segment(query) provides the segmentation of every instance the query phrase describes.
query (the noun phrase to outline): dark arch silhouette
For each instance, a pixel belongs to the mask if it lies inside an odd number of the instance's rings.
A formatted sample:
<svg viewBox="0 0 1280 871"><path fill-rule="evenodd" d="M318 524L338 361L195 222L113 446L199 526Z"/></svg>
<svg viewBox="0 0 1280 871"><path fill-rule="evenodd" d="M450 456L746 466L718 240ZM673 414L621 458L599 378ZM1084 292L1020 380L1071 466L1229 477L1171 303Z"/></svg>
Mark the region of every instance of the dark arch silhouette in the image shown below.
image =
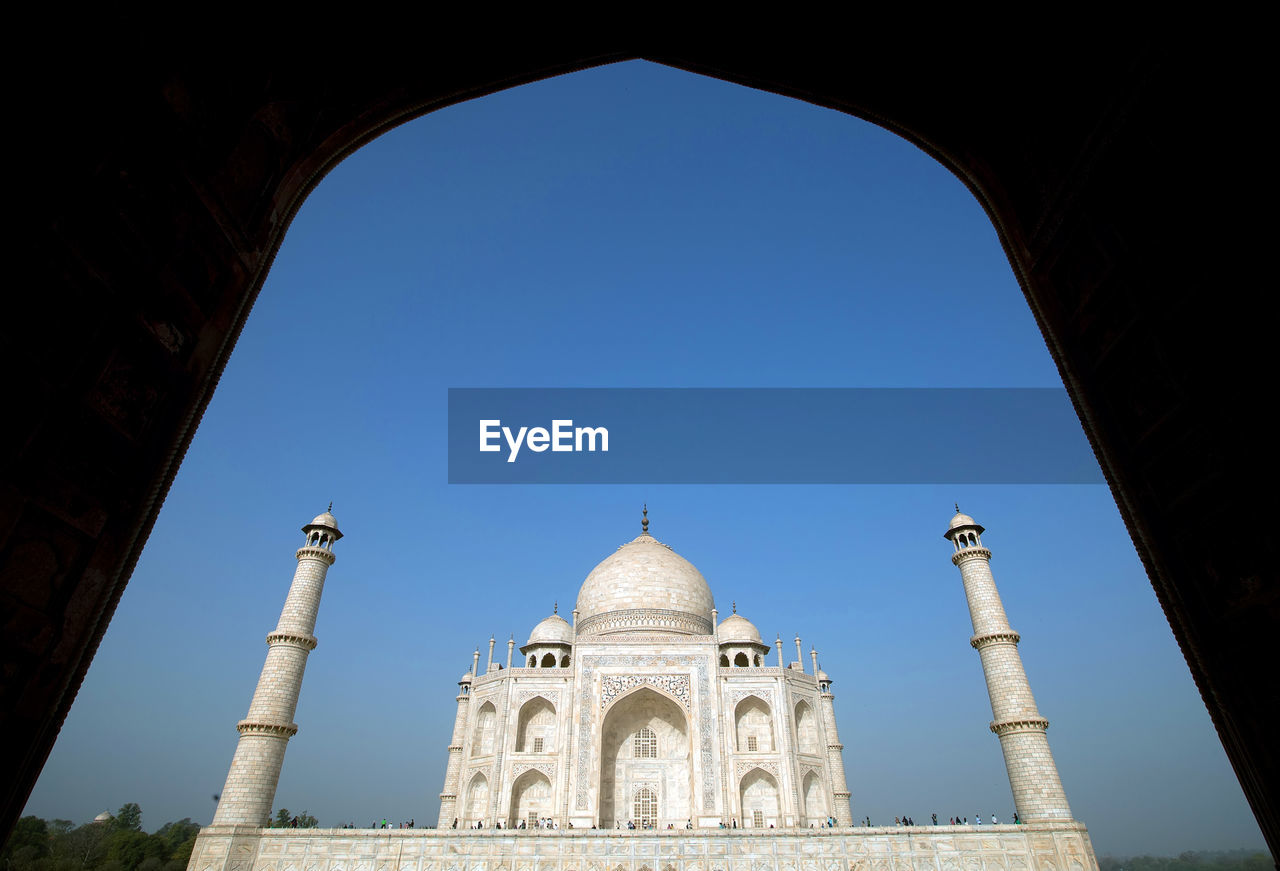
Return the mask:
<svg viewBox="0 0 1280 871"><path fill-rule="evenodd" d="M772 32L737 40L652 41L624 27L576 37L528 38L514 48L491 40L486 25L432 49L430 59L396 71L353 63L316 71L266 50L196 72L167 72L129 40L98 27L91 46L59 45L59 61L23 83L14 103L24 112L18 164L33 193L11 204L29 238L21 261L34 266L39 280L14 292L1 329L9 382L6 464L0 480L0 614L6 615L0 650L0 729L8 736L0 776L0 831L7 831L24 804L102 636L289 223L310 189L342 158L385 130L433 109L540 78L636 56L794 97L870 120L919 146L960 177L990 216L1273 855L1280 855L1276 785L1280 776L1272 730L1280 715L1265 664L1276 661L1276 545L1255 473L1270 466L1269 430L1261 422L1270 344L1254 293L1264 282L1239 273L1254 250L1226 192L1251 190L1249 144L1233 134L1234 122L1265 105L1242 90L1261 80L1207 55L1208 36L1133 37L1036 30L1034 38L1004 40L990 55L953 36L784 43Z"/></svg>

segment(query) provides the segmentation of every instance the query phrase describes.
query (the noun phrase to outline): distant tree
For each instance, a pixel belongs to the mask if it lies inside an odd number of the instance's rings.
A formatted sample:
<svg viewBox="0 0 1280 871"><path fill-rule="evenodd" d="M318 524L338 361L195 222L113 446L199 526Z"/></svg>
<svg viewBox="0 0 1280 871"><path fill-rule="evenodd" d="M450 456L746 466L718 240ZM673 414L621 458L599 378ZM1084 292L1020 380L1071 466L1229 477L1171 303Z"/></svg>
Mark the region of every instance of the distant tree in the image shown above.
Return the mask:
<svg viewBox="0 0 1280 871"><path fill-rule="evenodd" d="M146 858L155 858L161 860L167 857L168 851L163 840L153 835L126 829L120 829L107 836L106 851L107 860L119 862L124 871L136 871Z"/></svg>
<svg viewBox="0 0 1280 871"><path fill-rule="evenodd" d="M0 866L7 871L25 871L40 860L45 859L50 855L50 836L47 825L44 820L34 816L26 816L18 821L0 853Z"/></svg>
<svg viewBox="0 0 1280 871"><path fill-rule="evenodd" d="M154 835L164 843L166 850L166 859L178 858L177 851L185 844L189 843L193 845L195 837L199 832L201 826L187 817L179 821L166 823ZM183 860L189 859L190 849L188 848Z"/></svg>
<svg viewBox="0 0 1280 871"><path fill-rule="evenodd" d="M298 824L300 828L318 828L318 821L315 817L310 815L307 811L303 811L298 817L299 822Z"/></svg>
<svg viewBox="0 0 1280 871"><path fill-rule="evenodd" d="M104 845L110 831L107 825L89 823L79 827L54 840L51 844L54 859L63 860L65 865L78 871L93 869L105 858Z"/></svg>
<svg viewBox="0 0 1280 871"><path fill-rule="evenodd" d="M274 825L278 827L286 827L290 825L292 817L288 809L283 807L277 810L274 822Z"/></svg>
<svg viewBox="0 0 1280 871"><path fill-rule="evenodd" d="M130 802L123 805L116 814L113 823L113 827L118 830L142 831L142 815L139 804Z"/></svg>

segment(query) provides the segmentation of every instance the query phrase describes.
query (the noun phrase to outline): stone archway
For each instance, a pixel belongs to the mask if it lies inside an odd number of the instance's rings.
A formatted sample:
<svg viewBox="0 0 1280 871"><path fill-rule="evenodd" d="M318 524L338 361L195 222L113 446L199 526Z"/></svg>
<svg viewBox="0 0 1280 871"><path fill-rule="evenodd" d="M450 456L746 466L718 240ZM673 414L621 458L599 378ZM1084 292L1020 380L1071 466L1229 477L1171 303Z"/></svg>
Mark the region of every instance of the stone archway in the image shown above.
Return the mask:
<svg viewBox="0 0 1280 871"><path fill-rule="evenodd" d="M753 695L742 700L735 709L735 725L736 743L738 752L773 752L775 748L772 710L763 700Z"/></svg>
<svg viewBox="0 0 1280 871"><path fill-rule="evenodd" d="M484 819L488 811L489 797L489 785L487 777L482 773L476 773L469 783L464 808L463 823L470 825Z"/></svg>
<svg viewBox="0 0 1280 871"><path fill-rule="evenodd" d="M742 824L744 828L766 828L772 825L778 825L780 815L779 790L777 780L773 775L760 768L754 768L741 779L739 794L742 811Z"/></svg>
<svg viewBox="0 0 1280 871"><path fill-rule="evenodd" d="M541 753L554 751L555 745L556 714L554 706L544 697L536 695L521 707L518 718L516 745L516 752L527 753Z"/></svg>
<svg viewBox="0 0 1280 871"><path fill-rule="evenodd" d="M605 716L601 730L601 747L599 824L604 828L623 827L633 818L633 808L642 790L650 790L656 805L656 828L663 828L669 823L681 828L692 815L693 776L690 730L686 713L675 701L649 687L642 687L614 703Z"/></svg>
<svg viewBox="0 0 1280 871"><path fill-rule="evenodd" d="M815 714L811 705L804 701L797 703L795 711L795 723L798 751L803 754L816 755L820 752L819 734Z"/></svg>
<svg viewBox="0 0 1280 871"><path fill-rule="evenodd" d="M11 410L18 449L7 478L12 535L0 547L6 559L35 543L49 553L2 584L15 621L6 674L22 707L4 711L9 743L0 801L0 833L17 818L87 669L301 197L342 157L391 126L443 105L585 66L636 56L787 95L873 120L925 149L964 180L993 219L1187 661L1276 856L1280 848L1272 741L1275 699L1255 691L1274 655L1274 611L1244 606L1273 562L1260 490L1246 485L1265 456L1265 427L1249 425L1264 389L1266 319L1251 318L1250 282L1222 282L1213 305L1169 305L1168 289L1210 286L1185 277L1217 275L1230 258L1215 232L1221 209L1199 209L1198 191L1230 189L1219 179L1239 145L1215 123L1179 127L1177 109L1194 93L1209 107L1240 91L1229 66L1179 63L1181 40L1116 38L1091 46L1090 65L1078 65L1079 35L1009 42L1003 55L987 57L954 40L933 39L903 76L875 75L898 59L898 48L866 41L859 52L807 44L792 47L636 40L625 28L608 36L534 38L513 49L465 39L409 72L368 68L301 72L277 57L246 55L237 77L193 69L157 76L94 55L113 43L109 33L34 85L27 173L56 184L59 195L32 194L36 249L52 280L37 294L20 294L9 334L24 365ZM123 369L131 386L110 401L84 402L121 355L139 351L137 324L149 325L159 344ZM1218 354L1182 354L1188 336L1234 336ZM928 84L942 75L974 99L965 113ZM129 432L120 443L100 436L113 420L147 420L146 437ZM73 114L59 96L94 85ZM1027 81L1006 72L1032 62L1046 74ZM138 237L134 246L100 244L114 235ZM1034 110L1012 116L1001 109L1009 100ZM130 180L128 184L80 184L86 178ZM57 510L73 492L78 510ZM49 626L61 627L56 657ZM1201 413L1205 395L1220 413Z"/></svg>
<svg viewBox="0 0 1280 871"><path fill-rule="evenodd" d="M512 785L509 815L507 825L511 828L517 828L523 820L529 829L534 827L539 819L552 816L552 786L546 775L536 770L528 770L519 776Z"/></svg>
<svg viewBox="0 0 1280 871"><path fill-rule="evenodd" d="M802 786L803 812L808 823L824 823L829 815L827 808L826 795L822 782L816 772L810 771L804 776Z"/></svg>

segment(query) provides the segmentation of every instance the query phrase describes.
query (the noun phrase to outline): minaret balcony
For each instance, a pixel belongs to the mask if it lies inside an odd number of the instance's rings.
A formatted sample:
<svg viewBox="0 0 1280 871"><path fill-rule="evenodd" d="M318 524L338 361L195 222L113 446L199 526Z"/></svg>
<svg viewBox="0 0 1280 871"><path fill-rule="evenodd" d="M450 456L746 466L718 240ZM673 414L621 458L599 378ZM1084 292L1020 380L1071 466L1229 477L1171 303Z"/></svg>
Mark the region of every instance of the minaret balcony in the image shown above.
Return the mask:
<svg viewBox="0 0 1280 871"><path fill-rule="evenodd" d="M973 547L967 547L953 554L952 559L953 565L959 565L960 562L972 557L979 557L990 560L992 555L990 551L984 547L978 546Z"/></svg>
<svg viewBox="0 0 1280 871"><path fill-rule="evenodd" d="M303 546L297 550L296 555L297 559L311 558L320 559L326 562L331 566L335 563L336 557L332 551L326 548L315 546Z"/></svg>

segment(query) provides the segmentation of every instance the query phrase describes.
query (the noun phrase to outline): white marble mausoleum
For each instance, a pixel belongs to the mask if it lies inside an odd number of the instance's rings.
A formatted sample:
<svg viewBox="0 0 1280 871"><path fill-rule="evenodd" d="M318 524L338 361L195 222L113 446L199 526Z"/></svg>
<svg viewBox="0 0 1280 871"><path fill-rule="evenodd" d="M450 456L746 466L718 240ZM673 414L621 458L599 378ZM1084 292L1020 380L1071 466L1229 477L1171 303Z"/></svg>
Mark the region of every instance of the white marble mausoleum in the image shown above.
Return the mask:
<svg viewBox="0 0 1280 871"><path fill-rule="evenodd" d="M582 584L569 620L554 612L535 626L523 647L510 639L503 662L491 637L484 666L477 648L469 671L461 677L437 829L266 829L287 743L299 728L292 722L328 568L342 534L329 510L302 528L306 538L279 623L267 637L268 651L212 825L199 833L188 871L809 871L1098 871L1086 826L1073 819L1046 738L1049 722L1039 714L1018 654L1019 635L1010 626L994 582L980 524L957 509L944 535L952 546L951 561L959 570L992 707L991 730L1001 742L1019 825L854 826L830 686L812 647L806 665L799 636L791 662L780 637L771 646L735 607L722 621L706 581L693 565L649 534L646 511L640 534L600 562Z"/></svg>
<svg viewBox="0 0 1280 871"><path fill-rule="evenodd" d="M754 624L735 612L721 620L706 580L691 563L649 534L647 515L640 534L605 559L583 581L570 620L553 613L535 626L518 653L509 641L505 664L494 659L493 638L482 669L478 650L472 670L461 678L438 827L531 826L546 818L565 828L717 828L722 824L754 829L853 824L829 677L817 668L817 652L811 649L807 668L797 637L794 661L784 662L784 646L765 644Z"/></svg>

